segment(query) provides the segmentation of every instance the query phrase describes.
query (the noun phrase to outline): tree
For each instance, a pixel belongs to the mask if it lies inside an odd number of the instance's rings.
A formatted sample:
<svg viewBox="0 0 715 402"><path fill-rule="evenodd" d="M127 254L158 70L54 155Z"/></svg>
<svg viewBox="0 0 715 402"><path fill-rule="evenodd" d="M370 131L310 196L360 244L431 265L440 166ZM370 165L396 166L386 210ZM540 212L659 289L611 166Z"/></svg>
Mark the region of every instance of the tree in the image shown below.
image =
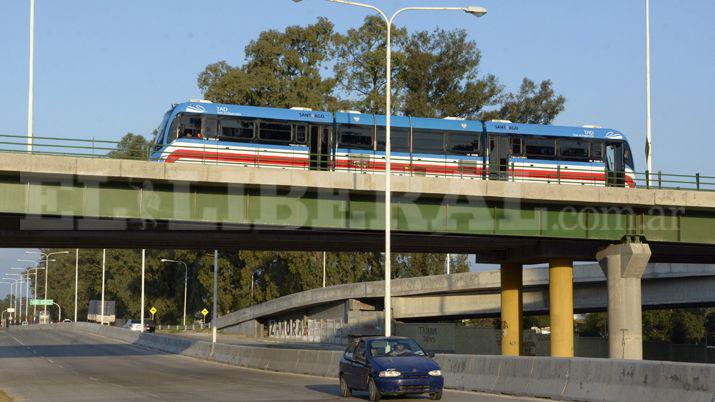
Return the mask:
<svg viewBox="0 0 715 402"><path fill-rule="evenodd" d="M672 310L648 310L643 312L642 316L643 330L643 339L647 341L658 341L665 342L670 340L672 331Z"/></svg>
<svg viewBox="0 0 715 402"><path fill-rule="evenodd" d="M334 69L339 89L345 92L351 99L349 108L359 110L365 113L385 114L386 58L386 26L383 19L378 16L371 15L366 17L362 26L356 29L349 29L345 35L337 34L335 38L336 48L336 59ZM392 40L397 50L392 52L392 72L393 92L399 93L401 81L396 79L404 64L404 54L400 49L404 47L407 36L407 29L392 27ZM394 105L399 103L398 99L393 99Z"/></svg>
<svg viewBox="0 0 715 402"><path fill-rule="evenodd" d="M488 75L479 79L479 66L481 55L475 42L468 40L465 30L447 31L437 29L434 33L420 32L411 35L405 47L405 65L400 74L400 79L404 81L404 107L402 112L407 115L425 117L444 117L453 116L467 118L478 118L485 108L497 105L503 89L494 75Z"/></svg>
<svg viewBox="0 0 715 402"><path fill-rule="evenodd" d="M580 336L605 337L607 333L607 314L602 312L596 313L589 313L586 318L579 331Z"/></svg>
<svg viewBox="0 0 715 402"><path fill-rule="evenodd" d="M708 345L715 344L715 309L710 309L707 314L705 318L705 335L707 339Z"/></svg>
<svg viewBox="0 0 715 402"><path fill-rule="evenodd" d="M671 341L674 343L684 344L685 343L700 343L703 339L705 335L704 310L700 309L687 310L681 309L673 310L672 323L672 330Z"/></svg>
<svg viewBox="0 0 715 402"><path fill-rule="evenodd" d="M295 26L288 27L282 32L271 30L262 32L257 40L251 41L245 48L246 62L243 66L234 67L223 61L209 65L198 77L198 85L206 98L216 102L261 106L284 107L302 106L322 110L327 110L336 107L337 103L333 93L336 82L334 78L323 78L322 74L333 52L333 24L325 18L319 18L316 23L305 27Z"/></svg>
<svg viewBox="0 0 715 402"><path fill-rule="evenodd" d="M524 78L518 93L508 95L504 98L503 103L497 114L500 119L506 119L514 122L538 124L550 124L556 116L565 109L565 98L560 95L556 95L553 89L551 80L546 80L541 82L538 87L531 79Z"/></svg>
<svg viewBox="0 0 715 402"><path fill-rule="evenodd" d="M116 150L110 151L107 155L108 158L123 159L147 159L150 145L146 138L141 135L137 135L132 133L126 133L121 139L117 145Z"/></svg>

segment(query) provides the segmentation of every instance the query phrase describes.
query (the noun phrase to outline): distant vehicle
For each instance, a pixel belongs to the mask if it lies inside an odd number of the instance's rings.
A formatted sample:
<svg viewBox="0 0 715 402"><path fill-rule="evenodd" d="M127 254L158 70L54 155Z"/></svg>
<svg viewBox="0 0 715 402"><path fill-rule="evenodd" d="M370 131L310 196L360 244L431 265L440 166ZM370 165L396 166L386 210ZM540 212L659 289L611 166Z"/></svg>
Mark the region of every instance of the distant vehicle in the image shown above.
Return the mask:
<svg viewBox="0 0 715 402"><path fill-rule="evenodd" d="M132 331L136 331L138 332L142 330L141 321L137 319L130 319L126 321L127 322L122 326ZM150 319L144 319L144 332L155 332L155 323Z"/></svg>
<svg viewBox="0 0 715 402"><path fill-rule="evenodd" d="M102 302L99 300L90 300L88 309L87 318L88 321L99 323L108 324L114 323L116 321L115 308L115 301L104 300L104 311L102 311ZM104 313L104 317L102 317L102 313Z"/></svg>
<svg viewBox="0 0 715 402"><path fill-rule="evenodd" d="M351 397L353 390L368 391L370 401L379 401L383 395L429 394L431 400L438 400L442 398L444 380L439 365L432 360L433 354L425 352L414 340L404 337L363 337L355 340L347 347L340 362L339 378L342 397Z"/></svg>
<svg viewBox="0 0 715 402"><path fill-rule="evenodd" d="M452 118L440 119L393 115L391 122L392 174L536 182L602 186L635 187L634 162L630 147L624 135L617 130L592 126L562 126L514 123L504 120L481 121ZM344 111L333 113L297 107L288 109L217 104L202 99L173 105L165 114L155 137L150 160L169 163L204 163L271 168L337 171L384 174L386 116Z"/></svg>
<svg viewBox="0 0 715 402"><path fill-rule="evenodd" d="M24 320L26 321L22 321L21 325L25 326L30 324L27 322L29 321Z"/></svg>
<svg viewBox="0 0 715 402"><path fill-rule="evenodd" d="M67 318L66 318L61 322L68 323L73 321Z"/></svg>

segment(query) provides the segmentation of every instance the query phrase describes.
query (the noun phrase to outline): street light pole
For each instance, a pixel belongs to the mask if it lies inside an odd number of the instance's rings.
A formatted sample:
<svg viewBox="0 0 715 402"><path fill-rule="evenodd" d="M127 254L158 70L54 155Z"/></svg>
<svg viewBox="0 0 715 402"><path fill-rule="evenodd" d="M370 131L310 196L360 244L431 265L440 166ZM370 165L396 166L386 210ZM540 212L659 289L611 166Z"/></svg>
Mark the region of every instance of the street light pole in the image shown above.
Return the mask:
<svg viewBox="0 0 715 402"><path fill-rule="evenodd" d="M75 287L74 308L74 320L75 324L77 322L78 310L78 266L79 250L77 247L76 252L76 256L75 277Z"/></svg>
<svg viewBox="0 0 715 402"><path fill-rule="evenodd" d="M650 187L650 178L652 174L652 166L651 121L651 79L650 56L650 16L649 18L650 10L650 0L645 0L646 22L646 160L648 175L647 179L649 183L647 183Z"/></svg>
<svg viewBox="0 0 715 402"><path fill-rule="evenodd" d="M100 325L104 325L104 316L105 310L104 305L105 289L106 255L106 249L103 249L102 260L102 272L101 295L101 312Z"/></svg>
<svg viewBox="0 0 715 402"><path fill-rule="evenodd" d="M146 256L145 249L142 249L142 254L141 277L141 303L140 311L141 319L140 317L141 332L143 333L145 329L144 321L145 311L144 313L145 303L145 258Z"/></svg>
<svg viewBox="0 0 715 402"><path fill-rule="evenodd" d="M26 251L25 254L39 254L45 257L45 279L44 296L44 300L47 300L48 284L49 258L52 255L65 254L69 254L69 251L64 251L49 253L36 252ZM43 307L43 314L47 319L47 304L45 303Z"/></svg>
<svg viewBox="0 0 715 402"><path fill-rule="evenodd" d="M28 137L27 142L27 149L30 154L33 150L33 107L34 85L34 6L35 0L30 0L30 21L29 44L29 71L28 94L28 108L27 133Z"/></svg>
<svg viewBox="0 0 715 402"><path fill-rule="evenodd" d="M218 305L217 301L218 297L218 252L216 249L214 252L214 263L213 286L213 297L212 320L211 326L212 328L212 344L216 345L215 344L217 340L217 331L216 324L217 326Z"/></svg>
<svg viewBox="0 0 715 402"><path fill-rule="evenodd" d="M187 292L188 272L188 268L186 263L181 261L169 259L161 259L161 262L166 262L179 263L184 265L185 271L184 291L183 312L183 325L186 326L186 321L187 299Z"/></svg>
<svg viewBox="0 0 715 402"><path fill-rule="evenodd" d="M385 109L386 123L385 152L385 252L384 259L385 273L384 277L385 282L384 303L385 336L391 336L391 210L391 86L391 29L394 19L401 13L405 11L462 11L480 17L487 13L486 8L473 6L463 7L407 7L397 10L390 18L380 9L372 5L344 0L326 0L331 2L371 9L379 14L386 23L386 84L385 88L386 96L386 105ZM297 3L302 0L292 0Z"/></svg>

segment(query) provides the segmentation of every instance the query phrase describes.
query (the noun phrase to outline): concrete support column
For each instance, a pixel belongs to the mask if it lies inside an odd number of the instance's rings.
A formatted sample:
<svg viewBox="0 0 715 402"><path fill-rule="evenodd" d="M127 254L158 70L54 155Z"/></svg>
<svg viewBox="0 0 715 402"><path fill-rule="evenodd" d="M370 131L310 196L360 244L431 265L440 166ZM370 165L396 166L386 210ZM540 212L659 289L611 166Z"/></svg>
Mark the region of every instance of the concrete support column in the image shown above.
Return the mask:
<svg viewBox="0 0 715 402"><path fill-rule="evenodd" d="M609 345L609 357L620 359L634 359L641 360L643 356L642 335L642 318L641 279L651 255L649 244L635 243L613 244L598 252L596 257L607 279L608 291L608 323Z"/></svg>
<svg viewBox="0 0 715 402"><path fill-rule="evenodd" d="M522 352L522 342L523 330L522 319L523 315L522 284L522 264L502 264L500 269L501 277L501 328L502 332L501 343L501 354L509 356L519 356Z"/></svg>
<svg viewBox="0 0 715 402"><path fill-rule="evenodd" d="M549 265L549 301L551 336L551 356L556 357L574 357L574 331L573 308L573 261L566 259L553 259Z"/></svg>

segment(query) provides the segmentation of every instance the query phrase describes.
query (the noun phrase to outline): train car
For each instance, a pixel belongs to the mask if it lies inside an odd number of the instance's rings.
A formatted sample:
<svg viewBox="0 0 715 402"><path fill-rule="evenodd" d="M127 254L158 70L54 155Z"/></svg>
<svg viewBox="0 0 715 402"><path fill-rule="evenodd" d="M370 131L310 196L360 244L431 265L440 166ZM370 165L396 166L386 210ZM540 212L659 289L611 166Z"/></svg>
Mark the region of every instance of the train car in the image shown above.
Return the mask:
<svg viewBox="0 0 715 402"><path fill-rule="evenodd" d="M487 170L489 178L505 180L604 186L635 186L634 163L629 145L622 133L616 130L592 126L575 127L532 124L518 124L507 121L492 121L484 123L484 141L488 146L485 170Z"/></svg>
<svg viewBox="0 0 715 402"><path fill-rule="evenodd" d="M514 123L507 121L482 121L453 118L442 119L395 116L391 118L391 174L467 178L603 186L635 186L634 163L629 145L622 133L616 130L592 126L575 127ZM384 174L386 165L385 148L386 116L341 111L334 114L302 108L285 109L218 104L205 101L192 101L176 105L166 113L158 131L151 159L163 162L225 164L272 168L326 170Z"/></svg>
<svg viewBox="0 0 715 402"><path fill-rule="evenodd" d="M391 174L429 176L456 176L466 178L482 178L483 157L479 146L482 129L482 122L451 119L441 119L394 116L391 120ZM335 116L335 131L337 135L335 154L335 170L370 173L385 173L385 137L386 117L381 115L362 114L355 112L337 112Z"/></svg>
<svg viewBox="0 0 715 402"><path fill-rule="evenodd" d="M195 163L301 169L315 168L328 169L331 163L331 133L334 121L332 114L328 112L319 112L303 109L286 109L218 104L205 101L193 101L176 105L166 113L155 139L151 160L170 163Z"/></svg>

